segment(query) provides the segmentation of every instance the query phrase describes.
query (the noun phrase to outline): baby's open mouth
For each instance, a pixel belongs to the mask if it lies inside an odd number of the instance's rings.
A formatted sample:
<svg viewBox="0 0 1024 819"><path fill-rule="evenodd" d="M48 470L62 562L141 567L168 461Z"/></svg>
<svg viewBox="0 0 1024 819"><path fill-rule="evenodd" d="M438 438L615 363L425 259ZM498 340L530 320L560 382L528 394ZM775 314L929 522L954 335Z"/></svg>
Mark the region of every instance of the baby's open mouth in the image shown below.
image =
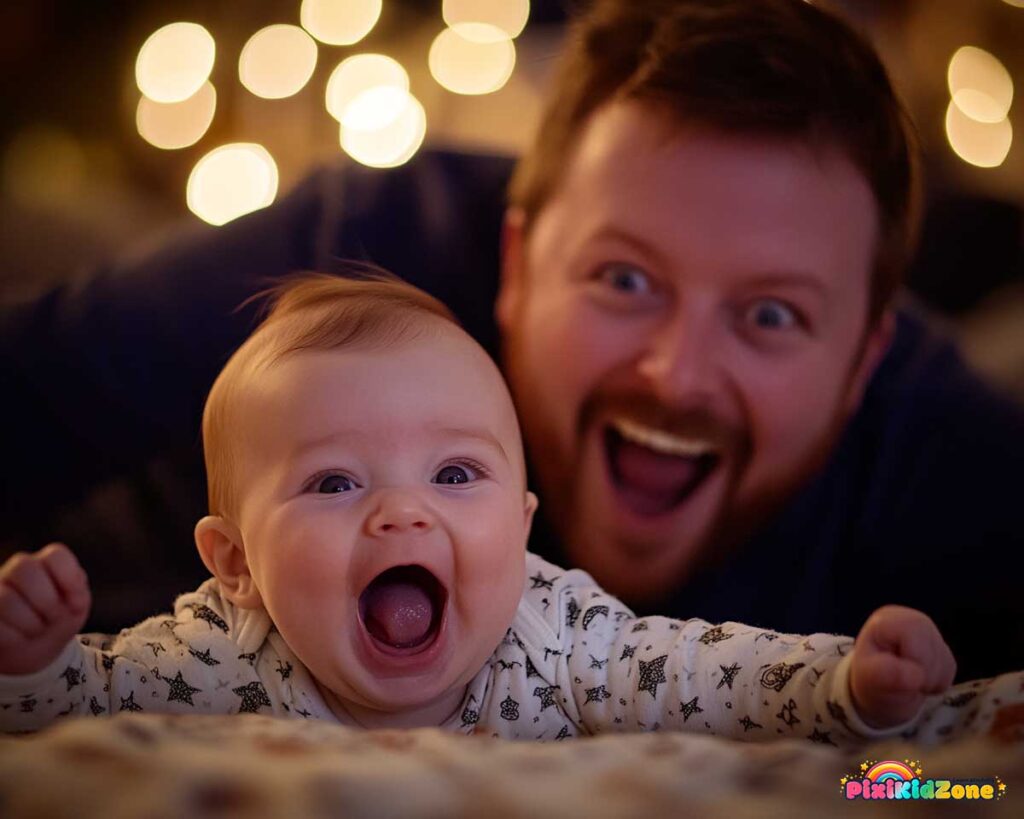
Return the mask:
<svg viewBox="0 0 1024 819"><path fill-rule="evenodd" d="M673 511L696 491L720 461L718 446L707 440L697 439L685 439L621 420L613 423L605 428L604 443L608 466L614 483L620 496L634 513L646 516L657 516Z"/></svg>
<svg viewBox="0 0 1024 819"><path fill-rule="evenodd" d="M392 653L412 653L429 645L440 631L448 592L432 572L419 565L404 565L390 568L373 579L359 597L359 614L366 631L380 647Z"/></svg>

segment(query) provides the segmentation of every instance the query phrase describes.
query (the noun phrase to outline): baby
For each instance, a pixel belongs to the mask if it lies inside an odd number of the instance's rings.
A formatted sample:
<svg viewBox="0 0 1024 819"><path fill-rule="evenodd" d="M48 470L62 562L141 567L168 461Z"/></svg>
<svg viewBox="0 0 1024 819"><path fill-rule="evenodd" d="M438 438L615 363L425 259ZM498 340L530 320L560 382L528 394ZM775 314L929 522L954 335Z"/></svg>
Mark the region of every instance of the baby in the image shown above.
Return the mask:
<svg viewBox="0 0 1024 819"><path fill-rule="evenodd" d="M748 739L803 737L833 745L910 729L926 697L952 684L954 659L931 620L918 611L884 607L870 617L856 640L824 634L796 637L731 623L638 618L580 570L565 571L525 551L536 499L527 489L519 429L508 391L495 364L436 300L396 280L305 276L283 287L268 318L230 359L211 390L202 420L211 512L194 528L198 551L213 577L176 601L173 614L154 617L115 636L76 635L91 605L87 579L71 552L60 543L9 559L0 570L0 726L6 731L34 731L65 715L144 711L186 713L269 713L371 727L436 727L513 738L550 739L609 731L684 729Z"/></svg>

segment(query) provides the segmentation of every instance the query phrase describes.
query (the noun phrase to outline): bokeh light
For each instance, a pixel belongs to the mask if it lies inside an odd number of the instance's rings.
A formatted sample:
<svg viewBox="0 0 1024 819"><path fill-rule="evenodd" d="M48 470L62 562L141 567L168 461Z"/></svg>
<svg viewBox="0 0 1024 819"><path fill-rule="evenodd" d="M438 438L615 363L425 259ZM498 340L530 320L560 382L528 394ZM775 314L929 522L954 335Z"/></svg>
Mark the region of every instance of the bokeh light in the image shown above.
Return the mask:
<svg viewBox="0 0 1024 819"><path fill-rule="evenodd" d="M486 23L497 28L508 38L515 38L521 33L528 20L530 8L529 0L443 0L442 12L445 23L451 28L466 23Z"/></svg>
<svg viewBox="0 0 1024 819"><path fill-rule="evenodd" d="M294 95L304 87L313 74L317 59L317 46L313 39L301 27L285 24L276 24L264 28L256 32L243 47L239 60L239 77L243 86L256 96L269 99L280 99Z"/></svg>
<svg viewBox="0 0 1024 819"><path fill-rule="evenodd" d="M379 19L382 7L382 0L303 0L300 9L300 20L302 27L318 40L329 45L352 45L367 35Z"/></svg>
<svg viewBox="0 0 1024 819"><path fill-rule="evenodd" d="M371 130L361 130L347 127L343 124L340 128L340 142L343 149L355 160L365 165L380 168L396 167L405 163L413 156L422 144L426 129L426 116L422 105L413 95L406 94L407 104L397 118L380 128Z"/></svg>
<svg viewBox="0 0 1024 819"><path fill-rule="evenodd" d="M216 49L214 39L207 30L198 24L186 22L176 22L162 27L148 37L139 52L135 68L136 82L142 94L157 102L168 103L180 102L193 96L209 78L214 62Z"/></svg>
<svg viewBox="0 0 1024 819"><path fill-rule="evenodd" d="M216 148L201 158L194 167L188 180L186 198L189 209L202 219L214 225L221 225L240 216L271 204L276 196L278 185L278 170L273 158L263 146L253 143L233 143Z"/></svg>
<svg viewBox="0 0 1024 819"><path fill-rule="evenodd" d="M1014 92L1012 79L1004 65L991 53L973 46L964 46L957 50L950 61L948 71L948 83L951 97L965 115L980 122L997 123L1005 119L1011 106Z"/></svg>
<svg viewBox="0 0 1024 819"><path fill-rule="evenodd" d="M369 130L381 128L397 118L404 110L408 102L409 77L402 65L395 60L382 54L361 54L346 59L335 68L328 81L325 101L328 112L337 120L348 127Z"/></svg>
<svg viewBox="0 0 1024 819"><path fill-rule="evenodd" d="M966 115L955 102L951 101L947 109L945 123L947 137L952 150L965 162L983 168L993 168L1002 164L1011 148L1013 136L1012 127L1008 119L995 123L980 122Z"/></svg>
<svg viewBox="0 0 1024 819"><path fill-rule="evenodd" d="M136 126L141 137L156 147L167 150L184 148L197 143L207 131L213 119L216 107L216 92L212 84L207 80L192 97L178 103L158 103L146 96L141 96L136 113Z"/></svg>
<svg viewBox="0 0 1024 819"><path fill-rule="evenodd" d="M516 53L514 43L500 28L482 23L462 23L453 28L446 28L435 38L429 50L428 63L432 76L443 87L455 93L467 95L487 94L498 90L505 85L514 70Z"/></svg>

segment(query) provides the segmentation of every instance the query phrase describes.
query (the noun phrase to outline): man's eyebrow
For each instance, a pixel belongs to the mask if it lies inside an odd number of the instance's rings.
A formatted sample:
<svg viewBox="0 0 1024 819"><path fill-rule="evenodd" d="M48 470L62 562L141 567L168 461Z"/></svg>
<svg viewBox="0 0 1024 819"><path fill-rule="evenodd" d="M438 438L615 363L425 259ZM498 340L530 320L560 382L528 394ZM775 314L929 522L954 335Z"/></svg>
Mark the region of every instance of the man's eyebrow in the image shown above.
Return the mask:
<svg viewBox="0 0 1024 819"><path fill-rule="evenodd" d="M662 269L669 267L668 259L659 249L639 236L613 225L605 225L597 230L587 238L587 242L603 241L608 242L616 242L627 245L639 253Z"/></svg>
<svg viewBox="0 0 1024 819"><path fill-rule="evenodd" d="M828 288L818 277L810 273L798 270L779 270L753 275L743 283L748 286L763 287L794 287L812 291L824 301L828 295Z"/></svg>

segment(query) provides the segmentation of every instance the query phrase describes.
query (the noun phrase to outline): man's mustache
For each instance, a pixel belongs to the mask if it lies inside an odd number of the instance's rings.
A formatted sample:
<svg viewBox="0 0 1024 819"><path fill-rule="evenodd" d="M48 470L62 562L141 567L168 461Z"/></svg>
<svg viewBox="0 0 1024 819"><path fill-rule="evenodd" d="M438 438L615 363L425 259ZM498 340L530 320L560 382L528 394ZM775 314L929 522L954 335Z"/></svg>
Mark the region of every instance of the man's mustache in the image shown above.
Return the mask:
<svg viewBox="0 0 1024 819"><path fill-rule="evenodd" d="M673 436L708 441L720 456L740 457L745 460L751 449L750 437L746 428L724 420L704 405L668 406L651 393L638 390L604 388L596 390L585 401L580 413L580 431L587 430L599 418L620 417L627 418L636 423L663 431Z"/></svg>

